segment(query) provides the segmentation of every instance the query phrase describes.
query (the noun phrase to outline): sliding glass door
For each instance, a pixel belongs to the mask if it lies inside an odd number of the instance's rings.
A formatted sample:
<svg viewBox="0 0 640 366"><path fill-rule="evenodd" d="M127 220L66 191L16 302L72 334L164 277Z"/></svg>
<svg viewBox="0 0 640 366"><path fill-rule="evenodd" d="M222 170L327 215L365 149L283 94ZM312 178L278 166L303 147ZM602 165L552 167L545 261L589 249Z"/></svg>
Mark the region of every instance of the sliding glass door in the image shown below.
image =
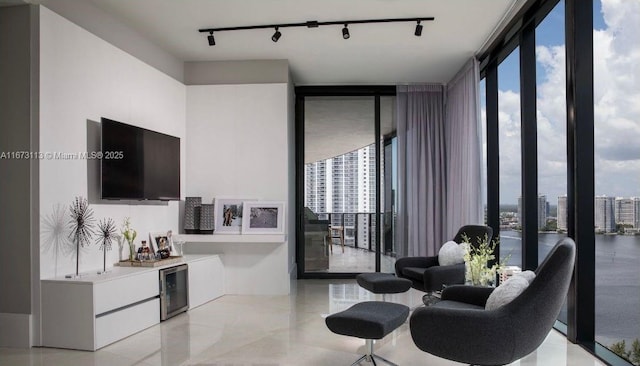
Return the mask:
<svg viewBox="0 0 640 366"><path fill-rule="evenodd" d="M394 263L392 198L393 190L384 183L392 184L385 174L393 174L391 141L395 131L393 122L395 98L366 95L310 95L297 98L298 154L298 213L300 226L298 232L298 260L299 274L320 277L379 271L392 272Z"/></svg>

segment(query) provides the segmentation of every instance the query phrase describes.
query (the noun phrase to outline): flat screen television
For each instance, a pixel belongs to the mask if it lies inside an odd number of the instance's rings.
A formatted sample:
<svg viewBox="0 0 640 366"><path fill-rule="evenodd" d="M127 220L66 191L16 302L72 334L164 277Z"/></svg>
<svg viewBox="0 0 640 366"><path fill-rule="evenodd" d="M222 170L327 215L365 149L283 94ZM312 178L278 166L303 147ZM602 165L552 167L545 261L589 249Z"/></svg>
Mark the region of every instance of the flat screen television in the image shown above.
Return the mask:
<svg viewBox="0 0 640 366"><path fill-rule="evenodd" d="M104 118L101 118L101 143L102 147L101 170L101 198L109 200L160 200L164 201L180 199L180 138Z"/></svg>

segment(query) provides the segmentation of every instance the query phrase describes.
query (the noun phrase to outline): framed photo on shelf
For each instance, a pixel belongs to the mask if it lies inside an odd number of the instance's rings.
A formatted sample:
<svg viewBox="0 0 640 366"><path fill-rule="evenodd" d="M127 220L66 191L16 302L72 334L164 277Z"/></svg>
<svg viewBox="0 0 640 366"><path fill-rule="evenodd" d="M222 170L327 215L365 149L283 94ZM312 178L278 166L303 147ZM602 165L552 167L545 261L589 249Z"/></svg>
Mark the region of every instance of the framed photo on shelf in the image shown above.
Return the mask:
<svg viewBox="0 0 640 366"><path fill-rule="evenodd" d="M284 234L285 203L281 201L245 201L243 208L242 234Z"/></svg>
<svg viewBox="0 0 640 366"><path fill-rule="evenodd" d="M169 231L159 232L149 232L149 239L152 250L154 253L158 253L164 249L168 249L171 256L176 256L176 251L174 245L173 246L172 232L170 229Z"/></svg>
<svg viewBox="0 0 640 366"><path fill-rule="evenodd" d="M240 198L226 198L222 197L220 198L215 198L214 205L214 215L215 225L214 234L241 234L243 218L243 202L251 200L252 199Z"/></svg>

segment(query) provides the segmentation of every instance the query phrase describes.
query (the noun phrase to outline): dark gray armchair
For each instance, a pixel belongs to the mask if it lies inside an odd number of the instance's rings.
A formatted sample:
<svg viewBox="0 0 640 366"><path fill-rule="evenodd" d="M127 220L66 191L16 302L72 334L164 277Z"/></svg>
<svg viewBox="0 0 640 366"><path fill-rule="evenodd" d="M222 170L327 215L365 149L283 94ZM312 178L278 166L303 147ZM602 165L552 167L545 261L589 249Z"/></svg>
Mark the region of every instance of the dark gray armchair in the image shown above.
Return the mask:
<svg viewBox="0 0 640 366"><path fill-rule="evenodd" d="M442 301L432 306L420 308L414 311L410 319L410 330L414 342L421 350L443 358L468 364L487 365L504 365L524 357L536 349L543 341L551 329L565 300L573 270L575 255L575 245L572 239L567 238L559 241L536 271L536 277L524 291L509 303L494 310L485 310L484 305L493 289L468 286L452 286L445 289L442 294Z"/></svg>
<svg viewBox="0 0 640 366"><path fill-rule="evenodd" d="M440 266L438 262L438 256L430 257L409 257L399 258L395 263L395 267L396 275L401 278L406 278L412 280L412 287L418 290L427 292L428 293L442 290L442 285L463 284L465 281L465 267L464 263L454 265ZM467 225L460 228L453 240L458 243L463 243L463 235L467 236L473 245L477 245L477 238L483 239L486 234L490 242L492 235L492 231L491 227L479 225Z"/></svg>

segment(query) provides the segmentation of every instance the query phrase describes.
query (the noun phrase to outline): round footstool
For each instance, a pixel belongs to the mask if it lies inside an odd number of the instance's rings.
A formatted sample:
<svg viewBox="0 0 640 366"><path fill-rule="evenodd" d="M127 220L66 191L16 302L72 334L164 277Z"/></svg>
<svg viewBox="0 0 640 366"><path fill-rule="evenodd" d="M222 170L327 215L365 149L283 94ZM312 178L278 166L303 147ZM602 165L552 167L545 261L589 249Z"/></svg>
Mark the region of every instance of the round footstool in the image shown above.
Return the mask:
<svg viewBox="0 0 640 366"><path fill-rule="evenodd" d="M386 273L364 273L356 276L356 278L358 285L376 294L383 294L383 300L387 300L385 298L386 294L402 293L407 291L411 288L412 282L410 279L399 278L392 274Z"/></svg>
<svg viewBox="0 0 640 366"><path fill-rule="evenodd" d="M365 339L366 343L367 354L364 355L353 364L356 364L365 359L368 361L377 358L394 366L395 364L373 353L373 339L381 339L404 323L409 315L409 307L401 304L376 301L369 301L356 304L344 311L330 315L325 320L327 326L333 333Z"/></svg>

